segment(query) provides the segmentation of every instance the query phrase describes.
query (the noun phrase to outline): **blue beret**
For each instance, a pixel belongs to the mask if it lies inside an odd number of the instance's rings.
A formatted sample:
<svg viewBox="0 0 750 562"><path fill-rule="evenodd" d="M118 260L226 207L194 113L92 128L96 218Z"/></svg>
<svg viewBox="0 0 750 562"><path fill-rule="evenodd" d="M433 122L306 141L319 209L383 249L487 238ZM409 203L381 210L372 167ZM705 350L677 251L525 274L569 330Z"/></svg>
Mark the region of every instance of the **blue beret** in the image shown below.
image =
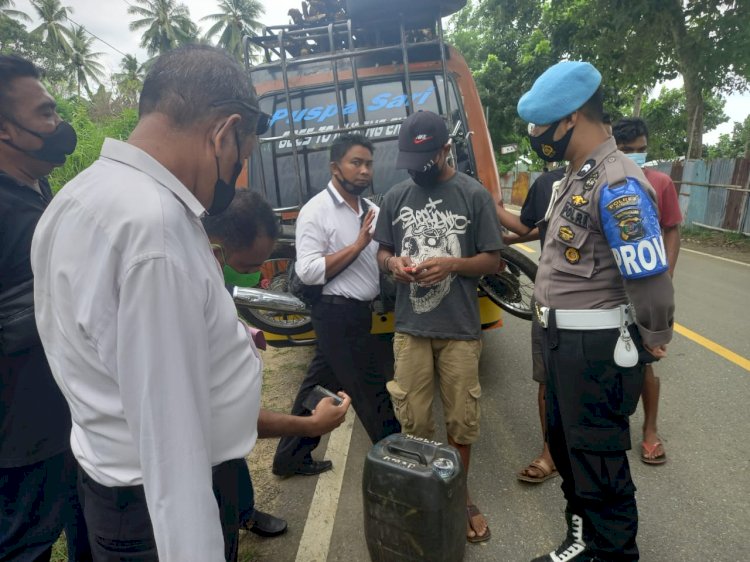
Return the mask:
<svg viewBox="0 0 750 562"><path fill-rule="evenodd" d="M601 74L591 63L576 61L562 61L547 69L534 83L531 89L520 98L517 107L518 114L524 121L540 125L547 125L555 122L578 110L597 90L601 82Z"/></svg>

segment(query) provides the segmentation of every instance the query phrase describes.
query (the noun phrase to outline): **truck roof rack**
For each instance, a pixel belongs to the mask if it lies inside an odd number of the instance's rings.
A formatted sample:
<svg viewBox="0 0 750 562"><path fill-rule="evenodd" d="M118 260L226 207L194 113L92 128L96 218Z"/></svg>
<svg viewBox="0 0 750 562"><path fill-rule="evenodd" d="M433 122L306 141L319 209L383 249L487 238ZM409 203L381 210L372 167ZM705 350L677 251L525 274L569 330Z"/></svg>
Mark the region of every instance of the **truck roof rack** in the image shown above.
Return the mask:
<svg viewBox="0 0 750 562"><path fill-rule="evenodd" d="M289 82L289 69L301 66L329 62L333 79L338 117L338 128L327 131L327 134L338 134L355 130L365 130L383 125L366 123L358 70L360 60L374 54L394 52L400 54L403 64L403 76L408 99L413 99L409 62L409 53L417 46L436 45L440 53L446 115L443 115L450 131L454 128L446 60L447 54L440 14L435 15L434 28L415 28L413 24L407 24L405 17L389 25L373 26L374 30L354 27L351 19L335 21L322 25L301 23L265 27L262 35L242 37L246 67L251 76L257 69L272 67L280 69L283 83L283 93L288 109L291 114L292 98ZM357 108L358 124L351 126L345 126L338 65L343 59L351 64L351 77ZM275 142L283 138L289 140L292 150L300 206L306 201L306 193L299 162L299 152L293 123L290 123L289 136L260 138L260 144ZM263 48L265 63L256 66L251 63L251 45ZM263 193L267 196L262 158L260 162ZM406 117L412 113L411 104L406 104ZM393 124L402 123L405 119L392 121Z"/></svg>

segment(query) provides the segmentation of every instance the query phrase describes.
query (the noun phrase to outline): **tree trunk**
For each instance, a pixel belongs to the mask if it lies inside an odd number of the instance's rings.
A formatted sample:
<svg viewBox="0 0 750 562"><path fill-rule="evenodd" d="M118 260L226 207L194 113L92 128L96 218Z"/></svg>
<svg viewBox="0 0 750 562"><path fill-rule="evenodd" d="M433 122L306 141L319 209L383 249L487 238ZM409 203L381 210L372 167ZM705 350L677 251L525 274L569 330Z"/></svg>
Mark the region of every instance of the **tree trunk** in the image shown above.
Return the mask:
<svg viewBox="0 0 750 562"><path fill-rule="evenodd" d="M633 108L632 115L634 117L640 117L644 95L643 90L640 90L635 96L633 104Z"/></svg>
<svg viewBox="0 0 750 562"><path fill-rule="evenodd" d="M688 148L686 156L687 159L699 159L702 155L702 148L704 105L704 99L698 82L688 73L683 75L685 94L686 94L687 128Z"/></svg>

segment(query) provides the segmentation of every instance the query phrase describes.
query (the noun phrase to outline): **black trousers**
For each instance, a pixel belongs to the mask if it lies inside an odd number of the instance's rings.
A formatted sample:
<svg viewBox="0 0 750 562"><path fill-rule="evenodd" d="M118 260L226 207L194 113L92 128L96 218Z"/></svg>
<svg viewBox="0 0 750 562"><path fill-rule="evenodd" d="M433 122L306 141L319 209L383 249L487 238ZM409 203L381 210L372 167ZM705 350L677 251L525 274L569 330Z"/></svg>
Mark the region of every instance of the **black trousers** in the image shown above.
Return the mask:
<svg viewBox="0 0 750 562"><path fill-rule="evenodd" d="M630 561L640 559L636 541L638 518L634 487L626 454L630 446L629 416L635 411L643 384L644 368L642 362L631 368L621 368L614 363L613 352L620 330L579 331L556 330L553 318L550 327L544 331L544 356L548 377L546 394L547 436L553 460L562 478L562 489L567 502L567 511L583 517L584 539L589 547L602 558L609 561ZM636 329L630 331L639 349L643 349ZM647 352L641 351L642 360Z"/></svg>
<svg viewBox="0 0 750 562"><path fill-rule="evenodd" d="M143 486L106 487L93 480L79 467L79 486L94 562L159 562L152 526L146 502ZM246 478L247 472L242 470L242 466L247 466L243 458L224 462L213 468L213 489L218 505L224 539L226 561L233 562L238 559L239 528L240 524L239 489L241 480Z"/></svg>
<svg viewBox="0 0 750 562"><path fill-rule="evenodd" d="M395 417L390 397L385 387L386 381L393 377L393 359L392 344L386 339L370 334L372 314L368 304L352 302L335 304L317 301L312 310L312 321L317 337L317 346L315 354L296 396L291 413L295 415L309 415L309 411L301 404L317 383L333 392L344 391L352 398L352 405L373 443L389 435L400 431L400 425ZM311 451L318 447L320 437L286 437L280 440L274 459L273 466L275 471L290 471L311 458Z"/></svg>
<svg viewBox="0 0 750 562"><path fill-rule="evenodd" d="M50 560L52 547L64 529L67 539L67 553L69 562L86 562L91 560L91 553L88 542L86 528L77 490L77 463L71 451L66 451L34 464L10 468L0 468L0 562L45 562Z"/></svg>

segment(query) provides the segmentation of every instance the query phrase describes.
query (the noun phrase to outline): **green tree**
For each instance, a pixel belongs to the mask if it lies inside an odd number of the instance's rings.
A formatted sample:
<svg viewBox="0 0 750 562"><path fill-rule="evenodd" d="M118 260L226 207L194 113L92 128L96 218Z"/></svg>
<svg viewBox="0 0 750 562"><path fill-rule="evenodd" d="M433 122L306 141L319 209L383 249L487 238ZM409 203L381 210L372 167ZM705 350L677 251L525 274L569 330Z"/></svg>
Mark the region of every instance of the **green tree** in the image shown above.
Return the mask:
<svg viewBox="0 0 750 562"><path fill-rule="evenodd" d="M89 82L90 80L99 85L105 76L105 70L103 65L96 60L104 54L100 52L92 52L92 46L94 38L88 34L84 28L80 26L75 26L70 37L70 42L69 65L77 85L77 91L79 98L81 94L81 87L83 87L90 99L92 95Z"/></svg>
<svg viewBox="0 0 750 562"><path fill-rule="evenodd" d="M734 122L733 130L731 134L721 134L716 145L706 147L706 157L710 159L721 158L750 158L750 114L743 122Z"/></svg>
<svg viewBox="0 0 750 562"><path fill-rule="evenodd" d="M69 40L72 35L70 29L66 26L68 13L72 13L72 8L61 5L60 0L31 0L31 4L35 11L38 19L41 20L41 24L30 32L46 41L50 47L60 49L66 53L70 53L70 47Z"/></svg>
<svg viewBox="0 0 750 562"><path fill-rule="evenodd" d="M31 18L23 11L13 9L15 5L14 0L0 0L0 20L8 18L12 18L26 22L31 22Z"/></svg>
<svg viewBox="0 0 750 562"><path fill-rule="evenodd" d="M66 68L68 62L66 53L59 49L53 48L49 43L44 41L38 34L32 35L18 22L9 18L0 18L0 54L15 54L23 57L33 62L44 71L44 81L50 90L61 95L68 94L70 90L69 85L70 74Z"/></svg>
<svg viewBox="0 0 750 562"><path fill-rule="evenodd" d="M218 45L233 55L239 62L243 61L242 37L259 29L263 26L258 19L264 12L263 6L259 0L221 0L219 4L220 12L202 17L201 21L214 22L205 34L206 38L210 39L219 34Z"/></svg>
<svg viewBox="0 0 750 562"><path fill-rule="evenodd" d="M688 140L685 155L690 158L699 158L702 152L702 134L705 129L704 118L709 101L714 95L746 88L750 74L750 3L744 0L615 0L552 0L545 11L547 25L556 49L572 57L589 59L602 70L607 84L616 86L620 90L635 89L634 99L642 97L643 91L652 87L659 81L680 74L684 84L687 120L685 127Z"/></svg>
<svg viewBox="0 0 750 562"><path fill-rule="evenodd" d="M184 44L194 42L198 35L198 29L196 25L190 18L189 10L187 6L174 0L133 0L135 4L128 7L128 13L140 17L128 25L131 31L144 31L140 44L152 57Z"/></svg>
<svg viewBox="0 0 750 562"><path fill-rule="evenodd" d="M121 61L120 66L121 72L114 74L113 78L121 101L128 107L135 107L137 104L139 93L141 89L144 76L144 67L138 61L135 55L125 55Z"/></svg>
<svg viewBox="0 0 750 562"><path fill-rule="evenodd" d="M689 117L685 93L683 89L662 88L658 97L644 102L641 116L646 122L649 128L649 159L662 160L671 160L684 156L687 152L690 139L688 133ZM723 110L725 103L718 95L707 96L704 102L703 133L713 129L728 119Z"/></svg>

